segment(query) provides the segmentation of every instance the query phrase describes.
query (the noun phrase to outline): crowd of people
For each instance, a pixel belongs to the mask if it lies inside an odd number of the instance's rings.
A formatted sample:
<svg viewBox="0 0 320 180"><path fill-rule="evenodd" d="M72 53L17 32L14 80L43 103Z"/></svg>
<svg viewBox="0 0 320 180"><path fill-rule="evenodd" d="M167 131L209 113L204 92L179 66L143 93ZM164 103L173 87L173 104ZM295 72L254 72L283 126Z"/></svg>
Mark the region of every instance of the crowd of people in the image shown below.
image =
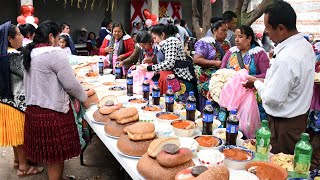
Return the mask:
<svg viewBox="0 0 320 180"><path fill-rule="evenodd" d="M314 83L314 72L320 72L320 62L317 57L319 53L314 50L312 37L307 39L296 29L297 16L295 12L289 3L280 0L275 2L266 9L264 13L265 32L256 34L250 26L243 25L237 26L237 15L231 11L227 11L220 17L211 18L211 27L204 37L200 38L194 45L195 54L191 55L186 52L186 45L192 33L184 20L177 20L146 27L140 22L135 23L131 35L127 34L120 22L113 23L109 18L102 21L98 39L95 33L91 32L86 36L87 30L83 28L78 42L89 42L91 55L105 56L104 64L105 68L112 68L114 73L116 66L122 67L123 75L129 70L137 69L149 72L155 72L152 80L159 82L161 94L165 94L169 81L176 93L176 100L184 102L190 91L196 92L197 100L197 109L202 113L206 100L212 100L209 92L209 84L211 76L218 70L224 68L236 70L247 69L249 76L243 86L247 88L254 89L259 109L260 120L268 119L271 132L272 153L282 153L293 154L294 146L300 138L302 132L306 132L310 134L313 153L311 169L319 169L320 163L320 86ZM1 49L0 74L0 146L13 146L14 154L14 167L18 169L17 176L36 174L43 172L43 167L34 166L34 163L44 163L48 165L48 179L53 180L58 180L62 178L65 160L78 156L80 152L80 142L74 112L79 112L79 102L87 101L87 96L74 75L67 54L77 54L75 44L69 34L70 26L65 23L59 27L54 21L44 21L36 28L29 24L16 26L9 22L0 26ZM214 102L214 107L218 112L221 108L218 102Z"/></svg>

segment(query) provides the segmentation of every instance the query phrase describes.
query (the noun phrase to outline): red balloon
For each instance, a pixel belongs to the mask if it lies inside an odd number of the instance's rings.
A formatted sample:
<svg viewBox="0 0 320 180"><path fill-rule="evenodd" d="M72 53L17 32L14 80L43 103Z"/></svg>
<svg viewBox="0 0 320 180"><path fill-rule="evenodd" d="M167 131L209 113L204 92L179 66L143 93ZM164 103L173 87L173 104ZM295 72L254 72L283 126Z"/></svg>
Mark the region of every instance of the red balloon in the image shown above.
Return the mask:
<svg viewBox="0 0 320 180"><path fill-rule="evenodd" d="M153 21L157 21L157 16L153 14L152 14L150 19Z"/></svg>
<svg viewBox="0 0 320 180"><path fill-rule="evenodd" d="M35 24L37 24L39 23L39 19L38 18L34 16L35 22L34 20Z"/></svg>
<svg viewBox="0 0 320 180"><path fill-rule="evenodd" d="M144 9L143 12L143 16L144 14L145 19L150 19L151 18L151 14L148 9Z"/></svg>
<svg viewBox="0 0 320 180"><path fill-rule="evenodd" d="M34 7L31 5L22 5L20 8L21 13L24 17L31 16L33 15L34 11Z"/></svg>
<svg viewBox="0 0 320 180"><path fill-rule="evenodd" d="M152 26L159 24L158 21L152 21Z"/></svg>
<svg viewBox="0 0 320 180"><path fill-rule="evenodd" d="M21 15L17 17L17 20L18 24L25 24L26 23L25 18L23 15Z"/></svg>

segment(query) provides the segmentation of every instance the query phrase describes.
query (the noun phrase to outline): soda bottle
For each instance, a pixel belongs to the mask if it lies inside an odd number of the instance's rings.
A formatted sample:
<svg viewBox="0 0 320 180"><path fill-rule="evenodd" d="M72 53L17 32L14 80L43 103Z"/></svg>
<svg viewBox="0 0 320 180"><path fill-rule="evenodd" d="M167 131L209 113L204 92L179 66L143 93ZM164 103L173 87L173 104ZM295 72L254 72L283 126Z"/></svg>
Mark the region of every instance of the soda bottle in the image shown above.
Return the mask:
<svg viewBox="0 0 320 180"><path fill-rule="evenodd" d="M194 93L195 92L191 91L190 90L189 95L186 101L186 119L188 120L195 121L196 104L196 99L194 95Z"/></svg>
<svg viewBox="0 0 320 180"><path fill-rule="evenodd" d="M149 100L149 98L150 86L149 81L147 77L145 77L142 85L143 89L142 88L143 94L143 98L144 98L148 100Z"/></svg>
<svg viewBox="0 0 320 180"><path fill-rule="evenodd" d="M256 132L256 154L255 159L258 160L264 161L268 161L269 157L268 159L269 153L268 155L270 144L271 133L268 126L268 121L266 120L262 120L262 125Z"/></svg>
<svg viewBox="0 0 320 180"><path fill-rule="evenodd" d="M203 117L203 127L202 134L205 135L212 135L212 131L213 117L214 109L213 109L211 101L207 100L209 101L206 101L206 103L205 107L203 111L204 116Z"/></svg>
<svg viewBox="0 0 320 180"><path fill-rule="evenodd" d="M230 114L226 122L226 144L229 145L236 145L236 140L238 135L239 121L237 117L237 110L232 110L231 109Z"/></svg>
<svg viewBox="0 0 320 180"><path fill-rule="evenodd" d="M119 63L117 63L115 69L115 79L122 79L122 67L119 66Z"/></svg>
<svg viewBox="0 0 320 180"><path fill-rule="evenodd" d="M131 75L131 71L128 71L127 80L127 96L133 96L133 76Z"/></svg>
<svg viewBox="0 0 320 180"><path fill-rule="evenodd" d="M295 177L308 178L310 166L311 164L312 150L313 152L312 147L309 141L309 134L307 133L302 133L300 141L295 145L294 156L294 175Z"/></svg>
<svg viewBox="0 0 320 180"><path fill-rule="evenodd" d="M104 72L103 74L104 66L104 62L102 58L99 58L99 75L102 76L103 76Z"/></svg>
<svg viewBox="0 0 320 180"><path fill-rule="evenodd" d="M168 89L166 93L165 100L166 108L166 112L173 112L174 110L174 91L172 90L172 86L168 86Z"/></svg>
<svg viewBox="0 0 320 180"><path fill-rule="evenodd" d="M222 107L220 107L220 110L218 114L218 119L221 123L221 124L219 128L225 128L226 124L227 111L226 108Z"/></svg>
<svg viewBox="0 0 320 180"><path fill-rule="evenodd" d="M158 86L158 82L155 82L153 87L152 91L153 105L160 105L160 87Z"/></svg>

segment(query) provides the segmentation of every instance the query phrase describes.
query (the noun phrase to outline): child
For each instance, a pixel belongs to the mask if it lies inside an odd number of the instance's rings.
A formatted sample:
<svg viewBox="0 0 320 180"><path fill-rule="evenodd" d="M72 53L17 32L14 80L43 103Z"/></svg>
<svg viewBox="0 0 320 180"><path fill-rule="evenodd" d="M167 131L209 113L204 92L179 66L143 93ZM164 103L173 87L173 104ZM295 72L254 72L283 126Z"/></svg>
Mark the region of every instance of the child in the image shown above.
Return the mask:
<svg viewBox="0 0 320 180"><path fill-rule="evenodd" d="M59 38L59 45L61 48L62 49L68 54L70 55L72 54L71 51L69 41L67 35L61 35Z"/></svg>
<svg viewBox="0 0 320 180"><path fill-rule="evenodd" d="M90 32L88 35L87 48L90 53L90 55L97 55L99 54L99 50L98 46L99 42L97 41L96 36L94 32Z"/></svg>

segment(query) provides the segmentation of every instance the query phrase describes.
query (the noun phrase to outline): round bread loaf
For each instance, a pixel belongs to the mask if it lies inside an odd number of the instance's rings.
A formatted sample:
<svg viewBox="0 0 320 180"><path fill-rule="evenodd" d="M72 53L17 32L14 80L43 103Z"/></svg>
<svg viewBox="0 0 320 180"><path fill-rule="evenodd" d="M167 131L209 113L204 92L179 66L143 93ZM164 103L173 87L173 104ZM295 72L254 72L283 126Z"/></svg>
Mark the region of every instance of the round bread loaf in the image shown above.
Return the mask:
<svg viewBox="0 0 320 180"><path fill-rule="evenodd" d="M137 165L137 169L140 174L146 179L166 180L170 180L174 179L176 174L180 171L191 166L194 166L194 164L192 160L187 161L187 162L177 166L171 168L167 168L163 167L159 164L157 160L152 158L146 153L140 158Z"/></svg>
<svg viewBox="0 0 320 180"><path fill-rule="evenodd" d="M159 164L164 167L168 167L168 168L177 166L186 162L192 159L193 155L192 151L190 149L186 148L180 148L178 152L175 154L169 154L167 153L163 150L158 154L156 158Z"/></svg>
<svg viewBox="0 0 320 180"><path fill-rule="evenodd" d="M191 172L193 167L187 168L182 170L176 174L175 179L176 180L206 180L210 179L219 180L229 180L229 169L224 166L215 166L217 167L212 167L202 173L198 176L197 177L193 176Z"/></svg>
<svg viewBox="0 0 320 180"><path fill-rule="evenodd" d="M209 169L198 176L195 178L198 180L205 180L209 179L220 180L229 180L230 173L229 172L228 168L224 166L216 166L218 167L213 167L209 168Z"/></svg>
<svg viewBox="0 0 320 180"><path fill-rule="evenodd" d="M125 133L123 131L124 127L134 124L136 122L133 122L125 124L122 125L117 123L116 121L112 120L111 120L107 122L106 123L104 127L104 131L105 129L106 134L117 137L121 137L119 136Z"/></svg>
<svg viewBox="0 0 320 180"><path fill-rule="evenodd" d="M106 123L106 122L110 121L110 119L109 115L107 115L101 114L99 110L96 110L93 114L93 118L95 121L102 122Z"/></svg>
<svg viewBox="0 0 320 180"><path fill-rule="evenodd" d="M149 145L152 141L152 140L134 141L130 140L128 136L129 135L124 135L121 135L117 141L117 146L121 153L132 156L141 156L145 153L147 152Z"/></svg>
<svg viewBox="0 0 320 180"><path fill-rule="evenodd" d="M155 127L153 123L145 122L138 122L134 124L127 127L125 127L127 128L123 131L128 134L129 138L130 139L134 141L143 140L145 140L154 139L155 135Z"/></svg>

